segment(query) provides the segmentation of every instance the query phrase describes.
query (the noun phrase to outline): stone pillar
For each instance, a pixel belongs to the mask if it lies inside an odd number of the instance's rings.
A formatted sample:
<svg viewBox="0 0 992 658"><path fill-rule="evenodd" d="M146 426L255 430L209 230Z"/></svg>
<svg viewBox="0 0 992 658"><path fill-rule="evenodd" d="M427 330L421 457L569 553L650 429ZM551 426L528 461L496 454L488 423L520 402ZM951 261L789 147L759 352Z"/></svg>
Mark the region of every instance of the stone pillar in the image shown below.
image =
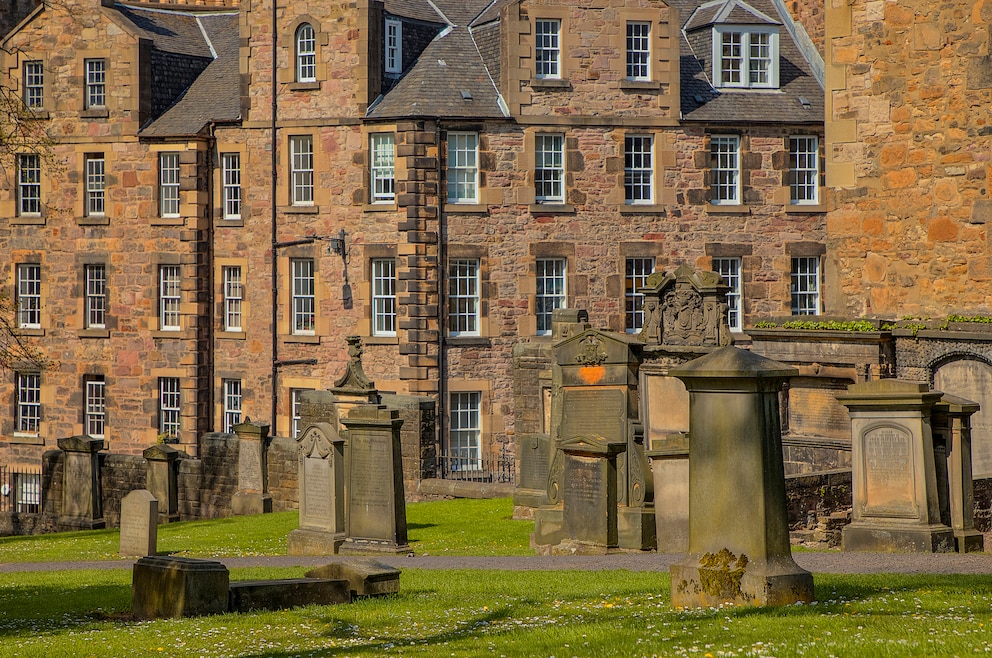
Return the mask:
<svg viewBox="0 0 992 658"><path fill-rule="evenodd" d="M299 487L300 527L290 532L288 538L288 554L293 555L328 555L337 553L345 535L345 509L344 440L338 435L336 418L334 423L322 422L311 424L304 428L297 440L299 448Z"/></svg>
<svg viewBox="0 0 992 658"><path fill-rule="evenodd" d="M852 425L852 523L843 529L843 549L847 551L894 551L945 552L954 550L954 532L941 521L933 439L930 421L933 406L943 395L939 392L930 392L927 383L884 379L850 385L847 392L837 399L848 408Z"/></svg>
<svg viewBox="0 0 992 658"><path fill-rule="evenodd" d="M946 449L947 479L950 525L954 533L956 551L963 552L984 552L984 535L974 528L974 495L972 465L971 418L980 408L978 403L945 393L934 409L933 431L943 434Z"/></svg>
<svg viewBox="0 0 992 658"><path fill-rule="evenodd" d="M388 553L407 553L410 549L408 544L400 440L401 419L398 412L379 405L366 405L353 408L342 422L347 429L346 444L347 465L346 504L346 521L347 535L338 552L345 554Z"/></svg>
<svg viewBox="0 0 992 658"><path fill-rule="evenodd" d="M58 447L63 453L63 476L62 509L58 522L59 530L79 530L100 529L106 526L103 516L102 505L102 490L100 476L99 453L105 446L104 440L81 436L58 439Z"/></svg>
<svg viewBox="0 0 992 658"><path fill-rule="evenodd" d="M726 603L741 605L780 605L813 601L813 577L794 563L790 549L780 424L779 391L785 379L798 373L795 369L752 353L728 346L669 371L685 383L690 402L689 503L689 542L687 558L671 567L672 606L679 607L708 607Z"/></svg>
<svg viewBox="0 0 992 658"><path fill-rule="evenodd" d="M232 498L232 510L234 515L252 515L272 512L272 496L268 493L267 450L269 442L269 425L252 422L247 418L243 423L237 424L233 428L239 439L238 490Z"/></svg>
<svg viewBox="0 0 992 658"><path fill-rule="evenodd" d="M650 460L654 482L655 510L658 553L684 553L688 550L689 538L689 443L687 433L670 433L665 439L654 439L646 454Z"/></svg>
<svg viewBox="0 0 992 658"><path fill-rule="evenodd" d="M158 523L164 523L175 522L179 520L178 504L178 477L179 461L183 453L174 447L164 444L157 444L144 450L143 455L148 464L147 468L146 485L151 494L158 502Z"/></svg>

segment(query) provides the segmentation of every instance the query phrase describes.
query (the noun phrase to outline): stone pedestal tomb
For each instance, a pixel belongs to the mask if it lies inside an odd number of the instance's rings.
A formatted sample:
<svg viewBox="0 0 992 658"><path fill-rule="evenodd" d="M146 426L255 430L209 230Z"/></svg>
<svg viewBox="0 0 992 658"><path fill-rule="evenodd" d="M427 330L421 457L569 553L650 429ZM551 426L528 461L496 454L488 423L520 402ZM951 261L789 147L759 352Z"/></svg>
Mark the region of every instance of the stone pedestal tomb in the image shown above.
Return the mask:
<svg viewBox="0 0 992 658"><path fill-rule="evenodd" d="M178 509L178 476L179 462L184 452L166 444L157 444L144 450L143 455L147 463L146 486L153 497L157 500L158 518L159 523L177 522L180 517Z"/></svg>
<svg viewBox="0 0 992 658"><path fill-rule="evenodd" d="M617 498L617 457L625 451L627 446L625 441L611 441L598 437L574 437L560 442L560 447L564 456L564 467L561 481L564 488L562 495L563 505L562 517L563 527L563 539L557 548L559 552L587 554L601 554L618 547Z"/></svg>
<svg viewBox="0 0 992 658"><path fill-rule="evenodd" d="M379 553L409 553L406 520L400 437L401 420L397 410L388 409L383 406L366 404L354 407L342 421L347 429L346 498L346 537L338 552L350 554Z"/></svg>
<svg viewBox="0 0 992 658"><path fill-rule="evenodd" d="M958 552L984 552L984 535L974 527L974 496L971 422L973 415L979 411L978 403L944 393L940 401L934 406L932 428L935 444L943 447L946 479L946 495L941 503L942 521L952 527L955 538L955 547Z"/></svg>
<svg viewBox="0 0 992 658"><path fill-rule="evenodd" d="M337 553L345 535L345 496L344 441L338 434L336 423L321 422L309 425L302 431L297 439L299 450L299 487L300 527L290 532L288 539L288 554L293 555L328 555Z"/></svg>
<svg viewBox="0 0 992 658"><path fill-rule="evenodd" d="M795 369L729 345L672 370L670 374L683 380L688 391L691 446L689 453L689 530L688 555L671 569L672 606L679 607L708 607L726 603L763 606L813 601L813 576L796 565L791 555L782 454L779 395L783 381L796 373Z"/></svg>
<svg viewBox="0 0 992 658"><path fill-rule="evenodd" d="M57 440L58 448L63 452L63 475L62 510L58 522L59 530L86 530L105 528L102 506L102 490L100 478L99 453L105 446L104 440L81 436L74 436Z"/></svg>
<svg viewBox="0 0 992 658"><path fill-rule="evenodd" d="M849 410L852 426L853 497L852 523L843 529L843 549L850 551L898 551L943 552L954 550L954 532L948 525L942 522L933 436L931 428L931 412L943 393L930 391L927 383L886 379L850 385L846 394L837 397Z"/></svg>
<svg viewBox="0 0 992 658"><path fill-rule="evenodd" d="M232 500L232 510L235 515L252 515L272 512L272 497L268 492L267 450L269 442L269 425L251 422L249 418L245 422L235 425L233 429L239 439L238 476L238 489Z"/></svg>

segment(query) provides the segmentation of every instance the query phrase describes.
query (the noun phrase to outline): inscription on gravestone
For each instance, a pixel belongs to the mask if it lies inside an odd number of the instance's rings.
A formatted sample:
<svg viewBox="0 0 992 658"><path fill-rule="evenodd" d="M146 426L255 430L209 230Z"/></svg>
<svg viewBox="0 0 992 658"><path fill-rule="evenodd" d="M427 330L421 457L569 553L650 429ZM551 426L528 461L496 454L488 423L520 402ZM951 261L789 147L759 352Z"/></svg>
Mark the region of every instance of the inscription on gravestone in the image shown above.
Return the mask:
<svg viewBox="0 0 992 658"><path fill-rule="evenodd" d="M305 457L304 462L304 484L302 488L305 498L304 513L301 519L301 526L307 527L314 526L325 528L334 529L335 522L334 509L333 505L335 501L331 486L331 465L328 459Z"/></svg>
<svg viewBox="0 0 992 658"><path fill-rule="evenodd" d="M123 556L143 557L157 554L157 526L158 502L148 490L133 490L122 499L121 506L120 544L119 552Z"/></svg>
<svg viewBox="0 0 992 658"><path fill-rule="evenodd" d="M550 454L549 437L529 435L521 441L522 449L520 464L520 487L531 489L542 489L546 487L550 465L549 452Z"/></svg>
<svg viewBox="0 0 992 658"><path fill-rule="evenodd" d="M349 506L352 510L350 517L349 536L374 539L391 539L394 529L390 514L390 491L381 481L384 476L392 480L393 474L383 470L392 463L389 443L368 435L364 432L352 430L350 438L350 467L352 474L363 474L362 478L352 476Z"/></svg>
<svg viewBox="0 0 992 658"><path fill-rule="evenodd" d="M866 432L864 436L865 455L866 513L876 516L916 517L919 513L915 503L915 469L911 445L911 435L904 430L894 427L880 427Z"/></svg>
<svg viewBox="0 0 992 658"><path fill-rule="evenodd" d="M566 388L563 393L563 407L565 411L562 422L561 437L566 438L576 436L598 436L611 439L626 439L625 413L626 409L626 393L620 388L598 388L576 389Z"/></svg>

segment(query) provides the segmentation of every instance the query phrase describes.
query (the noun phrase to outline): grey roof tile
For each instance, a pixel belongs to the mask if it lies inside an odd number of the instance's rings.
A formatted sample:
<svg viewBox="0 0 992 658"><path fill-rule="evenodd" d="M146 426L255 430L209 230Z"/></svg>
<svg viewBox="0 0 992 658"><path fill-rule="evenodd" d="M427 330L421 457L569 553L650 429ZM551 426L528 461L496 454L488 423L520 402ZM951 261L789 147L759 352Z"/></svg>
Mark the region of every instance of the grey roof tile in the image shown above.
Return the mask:
<svg viewBox="0 0 992 658"><path fill-rule="evenodd" d="M384 8L387 13L395 16L430 22L440 23L444 22L443 18L433 9L430 3L425 0L384 0Z"/></svg>
<svg viewBox="0 0 992 658"><path fill-rule="evenodd" d="M212 57L209 47L204 40L194 15L188 12L161 10L153 10L132 6L117 4L114 8L118 14L129 22L137 36L152 40L155 48L164 51L202 57Z"/></svg>

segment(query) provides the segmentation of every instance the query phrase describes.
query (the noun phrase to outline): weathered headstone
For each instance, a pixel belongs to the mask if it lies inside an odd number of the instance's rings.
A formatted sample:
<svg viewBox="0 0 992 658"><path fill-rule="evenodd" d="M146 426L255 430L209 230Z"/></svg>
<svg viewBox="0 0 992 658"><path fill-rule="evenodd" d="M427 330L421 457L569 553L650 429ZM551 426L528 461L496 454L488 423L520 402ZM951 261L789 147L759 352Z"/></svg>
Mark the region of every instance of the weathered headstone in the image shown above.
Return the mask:
<svg viewBox="0 0 992 658"><path fill-rule="evenodd" d="M687 433L673 433L662 439L654 439L651 443L651 449L646 452L651 464L654 481L656 526L657 530L657 552L662 553L684 553L688 550L689 534L689 445Z"/></svg>
<svg viewBox="0 0 992 658"><path fill-rule="evenodd" d="M562 514L564 535L562 542L552 549L554 553L579 554L603 554L618 546L617 491L617 456L627 449L626 441L611 441L598 437L585 437L577 436L560 442L560 448L564 454L563 493L563 510Z"/></svg>
<svg viewBox="0 0 992 658"><path fill-rule="evenodd" d="M941 432L945 447L949 521L945 521L954 531L957 552L982 552L984 548L984 535L974 527L974 489L972 465L971 419L979 409L978 403L944 393L943 397L934 407L933 433Z"/></svg>
<svg viewBox="0 0 992 658"><path fill-rule="evenodd" d="M173 618L226 613L229 606L229 571L221 562L178 557L157 556L140 558L134 566L132 577L132 614L139 619Z"/></svg>
<svg viewBox="0 0 992 658"><path fill-rule="evenodd" d="M813 577L794 563L790 549L778 398L782 383L798 371L752 353L727 346L670 371L685 382L690 397L689 506L689 542L687 558L671 567L672 606L681 607L708 607L728 603L744 605L781 605L813 600Z"/></svg>
<svg viewBox="0 0 992 658"><path fill-rule="evenodd" d="M931 392L926 383L884 379L850 385L846 394L837 397L849 410L852 426L852 523L843 529L843 549L850 551L898 551L945 552L954 550L954 534L952 529L941 521L933 439L930 422L932 409L942 396L941 392Z"/></svg>
<svg viewBox="0 0 992 658"><path fill-rule="evenodd" d="M120 544L119 551L122 556L137 557L154 556L157 552L158 501L148 490L140 489L129 492L121 501Z"/></svg>
<svg viewBox="0 0 992 658"><path fill-rule="evenodd" d="M338 434L336 424L322 422L306 426L297 439L299 453L299 487L300 527L290 532L288 539L288 554L293 555L328 555L337 553L345 535L345 496L344 441Z"/></svg>
<svg viewBox="0 0 992 658"><path fill-rule="evenodd" d="M179 461L185 453L167 444L157 444L144 450L143 455L148 464L148 468L146 480L148 489L158 502L159 523L166 523L178 521L180 517L178 507L178 477Z"/></svg>
<svg viewBox="0 0 992 658"><path fill-rule="evenodd" d="M347 581L352 597L375 597L398 593L400 586L400 570L373 559L367 558L345 558L313 569L304 574L309 578L343 579Z"/></svg>
<svg viewBox="0 0 992 658"><path fill-rule="evenodd" d="M60 530L100 529L105 527L102 506L102 493L99 464L99 452L105 448L104 440L80 436L58 439L58 447L63 453L63 476L62 509L58 524Z"/></svg>
<svg viewBox="0 0 992 658"><path fill-rule="evenodd" d="M378 405L367 404L354 407L342 421L347 429L346 537L339 550L340 553L358 554L383 552L388 553L407 553L410 549L408 545L400 441L400 421L398 412Z"/></svg>
<svg viewBox="0 0 992 658"><path fill-rule="evenodd" d="M269 442L269 425L253 422L247 418L244 422L235 425L233 429L239 440L238 473L238 490L232 498L232 510L235 515L247 515L272 513L272 497L268 491L267 447Z"/></svg>
<svg viewBox="0 0 992 658"><path fill-rule="evenodd" d="M513 496L514 507L518 506L534 508L547 504L547 484L553 450L551 438L545 434L528 433L519 436L517 442L517 457L519 461L518 476Z"/></svg>

